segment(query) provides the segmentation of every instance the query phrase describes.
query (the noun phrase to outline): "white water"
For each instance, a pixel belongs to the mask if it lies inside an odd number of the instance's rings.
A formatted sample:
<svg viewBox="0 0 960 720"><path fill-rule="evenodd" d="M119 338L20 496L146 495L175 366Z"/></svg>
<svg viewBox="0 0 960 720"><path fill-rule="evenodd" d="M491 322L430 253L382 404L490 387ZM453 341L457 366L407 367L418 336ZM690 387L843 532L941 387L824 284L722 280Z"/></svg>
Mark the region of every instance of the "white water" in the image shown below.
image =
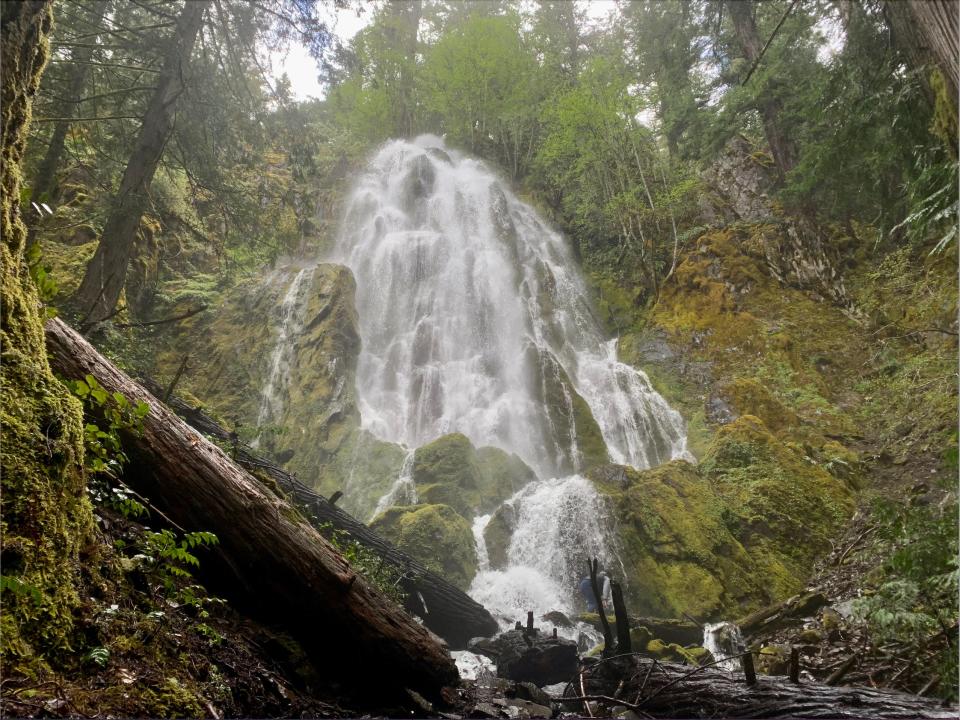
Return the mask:
<svg viewBox="0 0 960 720"><path fill-rule="evenodd" d="M740 667L740 660L734 657L745 650L745 646L740 629L734 622L720 622L713 624L704 625L703 647L711 652L715 659L729 658L718 663L717 667L730 671L737 671Z"/></svg>
<svg viewBox="0 0 960 720"><path fill-rule="evenodd" d="M279 316L277 338L269 360L267 380L261 391L261 399L256 422L258 428L272 421L277 422L281 420L290 379L290 370L294 352L294 340L300 333L304 324L305 295L311 284L316 266L308 266L299 270L291 281L279 308ZM257 447L260 439L259 435L251 445ZM267 282L272 282L276 280L272 275Z"/></svg>
<svg viewBox="0 0 960 720"><path fill-rule="evenodd" d="M419 499L413 477L413 464L415 451L408 451L397 477L390 489L379 499L376 507L370 518L370 521L392 506L404 506L417 504Z"/></svg>
<svg viewBox="0 0 960 720"><path fill-rule="evenodd" d="M424 136L414 141L390 141L375 155L350 196L335 256L355 272L362 348L357 374L358 397L363 426L379 438L415 448L453 431L465 433L476 446L492 445L517 454L543 478L569 474L580 467L571 401L573 391L588 403L614 461L644 468L687 454L683 421L651 387L645 374L616 361L616 342L606 341L590 309L587 290L564 238L550 228L483 163L445 148L439 138ZM544 397L545 391L564 400L550 404Z"/></svg>
<svg viewBox="0 0 960 720"><path fill-rule="evenodd" d="M333 259L351 267L357 282L356 300L362 345L357 372L357 396L363 427L379 438L413 449L451 432L462 432L477 446L496 446L521 457L540 477L506 501L516 511L506 570L490 570L483 533L490 516L477 517L473 524L480 568L469 593L490 610L505 630L532 610L537 618L552 610L574 616L579 606L577 586L591 556L610 566L614 561L603 502L590 482L579 475L583 460L574 408L582 397L598 425L612 461L644 469L678 457L689 458L683 421L652 388L645 374L617 360L616 340L606 340L591 310L587 289L567 244L484 163L446 148L438 137L423 136L413 141L389 141L373 158L350 195ZM392 488L379 500L377 511L416 496L407 460ZM559 634L576 638L585 628L559 629Z"/></svg>

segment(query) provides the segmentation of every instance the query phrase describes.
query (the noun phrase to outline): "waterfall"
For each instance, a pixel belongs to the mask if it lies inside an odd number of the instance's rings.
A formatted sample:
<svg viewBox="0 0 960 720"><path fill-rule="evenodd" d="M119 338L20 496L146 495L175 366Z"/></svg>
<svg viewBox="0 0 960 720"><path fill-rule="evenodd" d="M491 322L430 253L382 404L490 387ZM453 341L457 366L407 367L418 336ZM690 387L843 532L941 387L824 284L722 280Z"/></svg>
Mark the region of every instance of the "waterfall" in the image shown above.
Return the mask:
<svg viewBox="0 0 960 720"><path fill-rule="evenodd" d="M419 501L413 478L413 471L414 451L408 451L403 462L397 478L391 487L378 501L370 520L376 517L390 507L396 505L414 505Z"/></svg>
<svg viewBox="0 0 960 720"><path fill-rule="evenodd" d="M308 266L299 270L290 283L279 308L279 319L277 337L268 365L267 380L261 391L261 399L255 426L260 427L271 421L278 422L282 417L286 393L289 385L291 363L294 353L294 341L301 331L304 320L304 295L309 288L316 266ZM253 448L259 446L259 435L252 444Z"/></svg>
<svg viewBox="0 0 960 720"><path fill-rule="evenodd" d="M356 301L362 345L357 371L357 398L364 429L381 439L414 449L453 431L465 434L475 446L494 446L521 457L538 477L508 500L515 514L506 570L490 571L483 533L490 516L473 519L480 570L469 592L507 627L530 611L576 613L578 584L589 556L614 563L603 501L591 483L579 474L587 447L584 433L599 432L611 461L644 469L688 454L683 419L654 391L646 374L618 361L616 340L607 340L591 309L588 290L565 239L545 223L531 206L520 201L498 175L482 162L445 147L440 138L424 135L412 141L389 141L376 153L350 193L333 259L350 267L357 281ZM379 504L386 508L405 492L405 470Z"/></svg>
<svg viewBox="0 0 960 720"><path fill-rule="evenodd" d="M736 671L740 669L740 661L736 656L745 651L746 647L739 627L734 623L727 621L704 625L703 647L710 651L716 660L727 658L718 663L719 668L730 671Z"/></svg>
<svg viewBox="0 0 960 720"><path fill-rule="evenodd" d="M517 454L544 479L576 471L579 462L576 433L551 421L558 414L570 425L572 391L580 395L590 408L613 460L644 469L687 453L683 419L653 390L645 374L617 361L615 341L606 342L592 313L587 290L568 245L484 163L445 148L439 138L423 136L414 141L389 141L373 158L350 195L334 258L352 268L357 281L356 300L363 346L357 369L358 402L364 427L378 437L413 449L452 431L464 433L477 446L492 445ZM559 397L552 402L548 387L557 384Z"/></svg>

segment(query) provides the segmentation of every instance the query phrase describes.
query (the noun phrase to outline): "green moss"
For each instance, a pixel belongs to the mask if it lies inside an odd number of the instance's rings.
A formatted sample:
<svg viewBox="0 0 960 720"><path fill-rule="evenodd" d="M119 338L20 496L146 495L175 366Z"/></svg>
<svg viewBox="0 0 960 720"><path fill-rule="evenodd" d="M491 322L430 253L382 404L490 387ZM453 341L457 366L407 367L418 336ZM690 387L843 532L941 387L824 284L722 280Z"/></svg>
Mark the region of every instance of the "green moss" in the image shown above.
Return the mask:
<svg viewBox="0 0 960 720"><path fill-rule="evenodd" d="M452 507L465 518L472 518L476 513L491 512L521 487L535 478L533 471L517 457L493 447L475 449L466 436L453 432L415 450L413 473L419 496L423 502L445 504Z"/></svg>
<svg viewBox="0 0 960 720"><path fill-rule="evenodd" d="M475 545L471 528L468 522L449 506L435 504L390 508L371 521L371 527L397 546L421 562L429 569L437 573L462 589L468 588L477 570Z"/></svg>
<svg viewBox="0 0 960 720"><path fill-rule="evenodd" d="M776 432L799 424L799 417L771 393L768 387L754 379L742 378L737 378L723 388L723 395L728 398L739 415L751 415L759 417L770 430Z"/></svg>
<svg viewBox="0 0 960 720"><path fill-rule="evenodd" d="M8 674L16 670L29 673L45 664L41 656L51 657L69 651L74 609L80 601L77 593L80 555L93 533L92 513L85 493L81 405L50 372L44 343L42 310L36 290L23 261L26 231L21 219L19 166L30 115L30 103L49 51L46 38L51 22L49 7L24 7L4 13L2 65L10 70L4 76L2 199L0 262L0 348L0 422L3 428L3 441L0 445L0 507L4 586L0 657ZM26 62L20 53L30 46L37 46Z"/></svg>

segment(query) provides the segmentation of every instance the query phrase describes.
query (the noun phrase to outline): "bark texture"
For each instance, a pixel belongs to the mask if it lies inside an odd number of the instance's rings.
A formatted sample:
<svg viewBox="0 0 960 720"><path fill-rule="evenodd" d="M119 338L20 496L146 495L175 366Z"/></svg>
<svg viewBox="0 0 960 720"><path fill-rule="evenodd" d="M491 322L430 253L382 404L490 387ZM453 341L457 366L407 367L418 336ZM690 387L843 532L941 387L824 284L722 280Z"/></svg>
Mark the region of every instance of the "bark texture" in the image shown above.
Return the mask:
<svg viewBox="0 0 960 720"><path fill-rule="evenodd" d="M252 453L248 448L238 445L234 457L240 465L268 475L298 506L305 510L311 521L319 524L328 523L371 550L404 574L400 586L407 592L404 608L422 618L426 627L441 637L454 649L464 649L471 638L492 636L499 628L487 610L461 590L388 542L366 525L315 492L278 466ZM231 434L203 412L193 408L174 396L165 401L175 413L204 435L230 443ZM163 394L163 388L152 381L144 380L145 387L157 397Z"/></svg>
<svg viewBox="0 0 960 720"><path fill-rule="evenodd" d="M955 0L910 0L909 7L928 52L943 75L947 85L947 93L956 108L958 88L960 84L960 24L960 3Z"/></svg>
<svg viewBox="0 0 960 720"><path fill-rule="evenodd" d="M21 180L20 167L25 147L32 101L48 56L48 36L52 22L50 1L4 2L0 7L0 68L2 72L2 132L2 162L0 166L2 209L0 256L0 352L0 422L2 430L0 478L2 517L0 552L5 585L0 623L0 657L8 673L21 669L21 663L34 667L43 663L42 654L67 649L73 624L72 611L79 601L76 589L79 551L92 529L92 515L86 497L83 471L82 412L79 404L53 376L45 355L42 315L43 309L24 259L26 232L20 202Z"/></svg>
<svg viewBox="0 0 960 720"><path fill-rule="evenodd" d="M127 269L131 258L140 221L147 204L151 183L173 126L178 99L182 93L191 55L209 0L191 0L185 4L177 22L158 82L147 108L132 154L125 169L118 194L114 201L95 254L88 265L74 300L86 323L95 323L110 316L118 302L125 283Z"/></svg>
<svg viewBox="0 0 960 720"><path fill-rule="evenodd" d="M843 719L884 718L957 718L956 708L943 708L938 702L903 693L860 687L838 687L802 682L794 685L785 677L759 676L754 684L748 685L743 674L723 671L708 667L698 669L631 656L614 658L585 672L583 687L586 697L617 696L609 705L621 705L633 710L642 717L667 718L820 718ZM566 696L581 696L577 680L568 689ZM564 706L581 711L583 703L567 700Z"/></svg>
<svg viewBox="0 0 960 720"><path fill-rule="evenodd" d="M67 378L92 374L108 392L121 392L132 403L145 402L151 405L141 434L124 437L124 446L136 471L128 472L124 480L186 531L208 530L217 534L220 543L201 559L212 574L214 588L268 624L281 625L301 643L313 662L342 684L363 685L370 700L397 699L406 687L435 699L443 686L459 683L456 667L436 636L353 572L346 560L288 503L268 491L263 485L103 357L84 338L56 318L47 322L46 333L52 365Z"/></svg>

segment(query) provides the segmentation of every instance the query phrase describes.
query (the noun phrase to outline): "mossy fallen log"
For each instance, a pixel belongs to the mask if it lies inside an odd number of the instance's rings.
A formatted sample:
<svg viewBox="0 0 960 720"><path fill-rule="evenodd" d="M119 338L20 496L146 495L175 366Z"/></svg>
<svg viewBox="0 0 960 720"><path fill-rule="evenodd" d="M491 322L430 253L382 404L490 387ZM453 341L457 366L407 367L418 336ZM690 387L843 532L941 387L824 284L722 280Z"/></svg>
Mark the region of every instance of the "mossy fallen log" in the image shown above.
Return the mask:
<svg viewBox="0 0 960 720"><path fill-rule="evenodd" d="M436 636L356 574L344 558L289 503L273 494L216 446L174 414L145 389L100 355L83 337L56 318L46 323L46 339L52 367L66 378L81 378L90 373L109 393L120 392L132 403L145 402L151 407L139 434L126 433L121 440L131 461L125 481L186 531L214 531L221 542L201 559L205 576L212 578L213 589L268 624L281 626L304 647L314 664L342 686L364 685L365 698L373 702L396 699L407 687L429 697L438 697L442 687L460 682L455 665ZM373 665L386 669L371 678Z"/></svg>
<svg viewBox="0 0 960 720"><path fill-rule="evenodd" d="M275 464L253 453L251 449L237 442L233 454L238 463L268 477L301 508L307 513L309 519L316 524L329 524L371 550L403 574L399 584L406 594L405 608L423 619L425 626L441 637L454 649L464 649L471 638L491 636L497 632L499 626L486 609L457 587L390 543L369 527L338 507L330 500L314 492L296 478ZM174 412L197 430L224 443L235 443L235 437L204 412L171 395L166 402ZM144 378L141 383L156 395L163 390L155 381Z"/></svg>

